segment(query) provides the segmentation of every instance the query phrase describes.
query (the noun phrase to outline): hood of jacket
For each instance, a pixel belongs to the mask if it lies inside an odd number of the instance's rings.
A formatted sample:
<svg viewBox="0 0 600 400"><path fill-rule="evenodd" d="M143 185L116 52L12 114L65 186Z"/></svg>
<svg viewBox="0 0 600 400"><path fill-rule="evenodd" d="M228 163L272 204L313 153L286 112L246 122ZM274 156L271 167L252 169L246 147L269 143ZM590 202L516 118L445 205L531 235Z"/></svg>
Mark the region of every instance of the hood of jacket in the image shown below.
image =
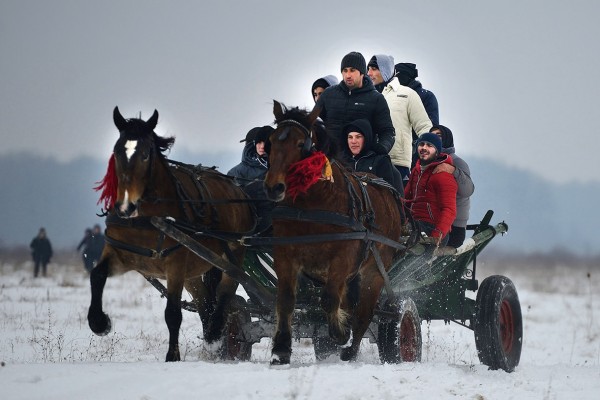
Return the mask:
<svg viewBox="0 0 600 400"><path fill-rule="evenodd" d="M346 139L349 132L353 132L353 131L362 133L365 139L363 148L357 157L365 155L372 151L373 139L373 135L372 128L368 120L364 119L358 119L344 126L342 130L344 136ZM347 138L346 140L346 145L344 148L344 152L348 157L353 158L353 156L347 144Z"/></svg>

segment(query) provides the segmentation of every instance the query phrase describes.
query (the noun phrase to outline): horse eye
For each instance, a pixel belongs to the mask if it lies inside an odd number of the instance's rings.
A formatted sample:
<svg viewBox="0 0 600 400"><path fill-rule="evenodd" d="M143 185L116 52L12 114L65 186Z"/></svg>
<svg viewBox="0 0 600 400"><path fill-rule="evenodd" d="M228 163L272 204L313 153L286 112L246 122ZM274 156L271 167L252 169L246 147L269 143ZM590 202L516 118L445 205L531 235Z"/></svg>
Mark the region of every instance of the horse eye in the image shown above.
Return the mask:
<svg viewBox="0 0 600 400"><path fill-rule="evenodd" d="M301 143L298 143L297 147L301 149L304 147L304 142L299 142Z"/></svg>
<svg viewBox="0 0 600 400"><path fill-rule="evenodd" d="M142 155L142 160L145 162L149 160L149 154L148 152L144 152Z"/></svg>

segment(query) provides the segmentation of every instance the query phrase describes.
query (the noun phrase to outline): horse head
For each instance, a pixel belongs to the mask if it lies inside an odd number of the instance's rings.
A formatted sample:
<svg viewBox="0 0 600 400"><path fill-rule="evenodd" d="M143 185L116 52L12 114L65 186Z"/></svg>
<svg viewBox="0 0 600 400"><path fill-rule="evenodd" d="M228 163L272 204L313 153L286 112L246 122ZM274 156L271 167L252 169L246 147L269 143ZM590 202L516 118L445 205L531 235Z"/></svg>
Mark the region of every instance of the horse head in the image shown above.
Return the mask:
<svg viewBox="0 0 600 400"><path fill-rule="evenodd" d="M117 179L117 192L114 210L122 218L129 218L138 216L139 204L142 199L147 196L153 187L153 171L157 163L161 161L163 157L162 152L169 148L174 143L174 138L163 138L157 135L154 131L158 121L158 113L155 109L151 117L146 121L139 119L125 119L121 114L117 106L112 114L115 125L119 131L120 135L113 149L114 168Z"/></svg>
<svg viewBox="0 0 600 400"><path fill-rule="evenodd" d="M286 177L291 166L310 155L319 141L313 128L320 113L319 109L314 109L310 112L296 108L288 109L281 103L274 101L274 110L276 128L270 136L271 146L269 156L269 168L264 181L264 187L268 198L273 201L282 201L286 195Z"/></svg>

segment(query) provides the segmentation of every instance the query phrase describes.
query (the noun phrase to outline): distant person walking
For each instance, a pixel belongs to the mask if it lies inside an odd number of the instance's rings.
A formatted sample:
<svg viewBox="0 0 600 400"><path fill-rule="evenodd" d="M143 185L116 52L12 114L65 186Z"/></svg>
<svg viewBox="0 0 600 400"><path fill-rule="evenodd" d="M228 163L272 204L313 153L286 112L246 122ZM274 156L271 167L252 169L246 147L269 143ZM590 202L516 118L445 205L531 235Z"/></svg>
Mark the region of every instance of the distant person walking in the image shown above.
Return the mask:
<svg viewBox="0 0 600 400"><path fill-rule="evenodd" d="M82 251L82 256L84 267L87 272L90 272L94 265L89 253L92 239L92 228L85 228L84 236L80 242L77 247L77 251Z"/></svg>
<svg viewBox="0 0 600 400"><path fill-rule="evenodd" d="M96 224L93 228L89 246L88 247L88 256L90 259L91 266L90 270L96 266L101 257L104 248L105 242L105 238L102 232L100 225Z"/></svg>
<svg viewBox="0 0 600 400"><path fill-rule="evenodd" d="M32 252L32 256L34 263L34 278L38 276L41 266L43 277L47 276L47 265L50 261L53 254L52 246L46 234L45 228L41 227L38 234L30 243L30 247Z"/></svg>

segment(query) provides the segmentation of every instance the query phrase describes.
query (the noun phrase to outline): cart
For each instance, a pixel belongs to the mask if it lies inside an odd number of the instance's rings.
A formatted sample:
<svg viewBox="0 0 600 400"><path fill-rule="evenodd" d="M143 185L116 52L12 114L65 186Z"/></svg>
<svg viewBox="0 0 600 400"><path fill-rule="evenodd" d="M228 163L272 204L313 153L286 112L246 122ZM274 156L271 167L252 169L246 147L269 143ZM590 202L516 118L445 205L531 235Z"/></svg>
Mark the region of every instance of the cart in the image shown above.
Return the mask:
<svg viewBox="0 0 600 400"><path fill-rule="evenodd" d="M402 256L396 259L384 278L386 284L378 302L373 319L365 337L377 345L381 361L387 363L410 362L420 361L422 349L421 322L435 320L454 322L474 332L476 347L480 361L491 368L512 372L519 362L521 352L523 328L520 304L514 284L508 278L498 275L489 276L480 283L476 278L477 256L496 235L506 233L509 227L503 222L489 226L493 213L490 209L479 224L466 227L474 234L459 248L450 254L439 255L434 245L426 242L419 242L410 247ZM238 281L246 291L248 299L238 296L233 299L220 356L225 359L250 360L253 345L265 337L272 337L275 327L275 309L277 278L273 269L273 260L269 247L257 244L249 245L242 270L208 250L177 226L177 222L170 218L152 217L152 224L200 257ZM339 347L329 339L325 315L319 304L321 289L319 285L306 279L300 279L293 325L294 337L312 338L316 359L321 360L338 351ZM163 294L167 291L157 279L147 278ZM182 302L182 307L189 311L197 311L193 302ZM475 301L466 295L466 291L477 292ZM242 243L261 243L250 238L242 238Z"/></svg>

